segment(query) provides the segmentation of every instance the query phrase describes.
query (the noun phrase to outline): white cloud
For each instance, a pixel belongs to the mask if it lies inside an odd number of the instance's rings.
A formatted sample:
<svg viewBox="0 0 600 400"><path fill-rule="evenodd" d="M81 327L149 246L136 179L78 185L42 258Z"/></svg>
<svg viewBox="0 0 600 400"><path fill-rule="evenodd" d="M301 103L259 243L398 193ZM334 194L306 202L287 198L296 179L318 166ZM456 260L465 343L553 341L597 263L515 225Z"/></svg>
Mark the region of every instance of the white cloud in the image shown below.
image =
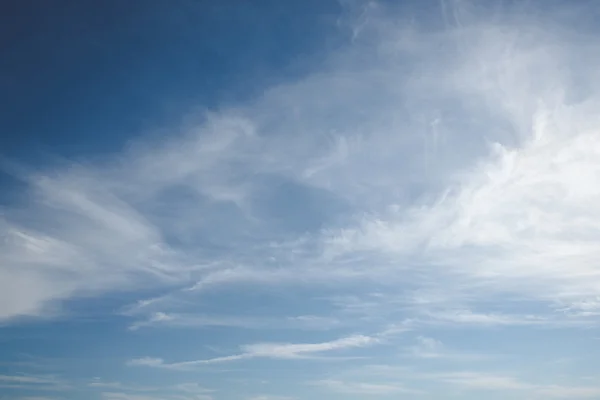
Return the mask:
<svg viewBox="0 0 600 400"><path fill-rule="evenodd" d="M24 375L0 375L0 381L4 382L19 383L41 384L56 383L58 379L51 377L44 377Z"/></svg>
<svg viewBox="0 0 600 400"><path fill-rule="evenodd" d="M125 384L121 382L115 381L104 381L99 378L95 378L86 385L91 389L108 390L117 390L123 392L155 392L160 390L160 388L155 386L143 386L139 385ZM175 386L174 388L168 388L178 390Z"/></svg>
<svg viewBox="0 0 600 400"><path fill-rule="evenodd" d="M169 327L194 328L214 326L243 328L252 329L290 329L313 330L325 330L342 325L338 319L331 317L325 317L310 315L302 315L294 317L288 317L284 319L272 317L228 316L225 315L215 316L196 314L167 313L163 312L155 312L148 317L148 319L134 322L129 329L134 330L147 327Z"/></svg>
<svg viewBox="0 0 600 400"><path fill-rule="evenodd" d="M574 68L568 54L579 49L577 43L565 50L562 43L548 32L531 29L523 43L513 42L512 34L500 27L483 29L478 39L466 43L466 54L473 57L472 62L465 60L455 72L458 80L443 86L457 84L457 94L463 92L490 104L481 112L495 113L500 119L487 121L493 126L505 125L517 138L516 144L507 137L494 138L491 132L480 132L495 143L487 155L481 154L478 161L458 174L433 201L426 201L409 208L391 208L363 219L358 229L344 229L331 239L332 252L383 251L405 263L410 257L418 256L423 264L432 264L440 268L429 273L452 278L457 285L480 286L482 291L496 290L523 293L535 298L571 298L576 300L597 294L596 278L599 272L595 265L599 215L597 184L600 178L598 119L592 112L599 102L594 96L580 103L568 104L565 98L569 82L560 68Z"/></svg>
<svg viewBox="0 0 600 400"><path fill-rule="evenodd" d="M239 360L257 358L286 359L308 358L317 354L333 351L371 346L379 342L379 338L361 335L356 335L342 338L328 342L295 344L291 343L260 343L241 346L242 353L233 355L214 358L190 361L171 363L165 363L163 359L146 357L137 359L130 360L127 365L136 366L143 366L164 368L171 369L188 369L198 365L220 363Z"/></svg>
<svg viewBox="0 0 600 400"><path fill-rule="evenodd" d="M514 325L538 325L552 323L546 318L533 315L512 315L493 313L475 313L469 310L446 310L442 311L437 311L427 312L426 315L432 318L433 322L460 324L470 325L491 326Z"/></svg>
<svg viewBox="0 0 600 400"><path fill-rule="evenodd" d="M135 360L131 360L127 363L130 365L137 366L159 366L163 365L163 360L159 358L143 357L144 358L133 359Z"/></svg>
<svg viewBox="0 0 600 400"><path fill-rule="evenodd" d="M361 393L359 389L352 387L356 382L365 381L372 382L376 379L377 385L383 386L379 394L383 395L387 393L386 388L390 388L389 393L393 393L393 387L410 389L398 382L410 382L418 388L434 388L445 393L448 389L447 385L459 388L463 391L482 392L494 392L503 393L510 398L520 398L521 394L529 398L596 398L600 388L595 386L565 385L553 383L535 382L521 378L517 373L505 374L491 371L487 366L487 370L472 371L464 371L456 370L441 372L433 372L426 370L415 369L415 365L367 365L345 371L340 378L322 381L322 385L343 390L347 388L347 393ZM373 395L377 394L377 389L374 389ZM420 393L416 389L413 393Z"/></svg>
<svg viewBox="0 0 600 400"><path fill-rule="evenodd" d="M444 347L441 341L429 337L421 336L417 336L417 344L410 349L415 356L423 358L437 358L442 356L443 347Z"/></svg>
<svg viewBox="0 0 600 400"><path fill-rule="evenodd" d="M99 296L108 291L159 288L164 295L149 301L141 301L126 311L137 320L130 326L273 328L275 316L252 318L247 310L235 310L245 317L199 312L197 298L235 285L258 291L261 287L298 286L317 288L338 300L332 317L286 316L279 325L302 329L357 320L378 330L414 328L540 326L584 325L598 316L600 237L600 101L598 42L560 30L548 19L507 15L487 19L472 8L467 19L459 1L455 6L462 22L430 32L398 20L382 6L363 9L352 45L335 51L313 75L271 88L249 103L203 116L156 143L140 141L112 158L78 165L72 162L19 175L28 186L19 205L3 206L0 222L0 321L7 321L20 316L52 316L60 312L60 302L79 296ZM131 365L177 369L254 358L285 359L316 357L328 352L375 345L386 335L358 335L321 343L260 343L241 346L235 355L175 363L148 357L129 361ZM464 387L559 393L593 397L595 389L530 384L511 377L463 373L438 377L446 383ZM394 383L362 384L333 379L325 385L337 390L394 391ZM413 353L433 359L443 353L439 343L423 337ZM107 397L131 396L118 390Z"/></svg>
<svg viewBox="0 0 600 400"><path fill-rule="evenodd" d="M203 387L197 383L183 383L175 385L174 385L173 389L181 392L188 393L198 394L201 393L210 393L215 391L215 390Z"/></svg>
<svg viewBox="0 0 600 400"><path fill-rule="evenodd" d="M474 389L499 390L528 390L533 388L534 386L530 384L522 382L514 378L505 376L482 373L474 372L456 372L452 373L440 374L439 377L442 381Z"/></svg>
<svg viewBox="0 0 600 400"><path fill-rule="evenodd" d="M101 394L104 400L156 400L160 397L150 396L146 395L132 394L117 392L106 392Z"/></svg>
<svg viewBox="0 0 600 400"><path fill-rule="evenodd" d="M545 396L552 398L590 398L592 399L600 397L600 387L596 387L574 386L574 387L555 385L547 385L547 386L539 388L535 391L539 394Z"/></svg>
<svg viewBox="0 0 600 400"><path fill-rule="evenodd" d="M523 391L528 392L534 395L557 398L596 398L600 393L600 387L578 386L566 386L551 384L538 384L526 382L509 376L477 372L456 372L434 375L435 379L439 379L445 382L461 386L465 388L476 390L503 391Z"/></svg>
<svg viewBox="0 0 600 400"><path fill-rule="evenodd" d="M122 312L134 319L130 328L155 327L286 329L371 328L383 333L374 336L356 335L319 343L260 343L240 345L236 354L179 362L147 357L130 360L129 365L179 370L242 360L340 359L337 354L382 343L401 331L426 329L436 337L443 329L568 327L596 325L600 307L600 56L599 41L544 19L509 13L487 17L462 2L454 2L449 13L459 15L459 22L431 31L403 22L381 5L363 8L351 44L336 51L311 75L265 90L264 95L236 107L201 116L153 142L143 138L112 158L79 164L72 162L18 174L27 187L18 205L4 205L0 212L0 322L23 316L51 317L61 312L60 302L80 296L100 296L108 292L156 288L162 295L136 303ZM394 379L411 377L473 391L487 390L544 397L598 398L600 391L594 387L533 383L520 377L486 372L409 373L401 368L389 368L386 382L363 379L383 376L385 368L362 369L354 378L317 379L318 385L334 392L370 396L412 393ZM285 286L315 289L327 308L312 316L320 300L304 298L292 307L275 304L271 314L253 314L245 302L229 315L197 299L238 285L246 293ZM89 387L113 392L102 394L106 400L209 399L211 391L193 383L170 387L168 396L115 382L94 382ZM425 364L480 356L449 350L441 341L421 335L407 352ZM0 376L0 385L57 387L49 377ZM278 399L259 395L254 400Z"/></svg>
<svg viewBox="0 0 600 400"><path fill-rule="evenodd" d="M303 344L290 344L262 343L243 346L243 349L248 353L260 356L279 358L291 358L308 353L316 353L342 349L369 346L378 342L377 338L361 335L355 335L328 342Z"/></svg>
<svg viewBox="0 0 600 400"><path fill-rule="evenodd" d="M34 391L62 391L70 389L71 387L68 383L54 375L41 375L24 374L20 375L0 375L0 387L4 388L23 389Z"/></svg>
<svg viewBox="0 0 600 400"><path fill-rule="evenodd" d="M314 285L357 281L424 286L436 281L451 282L455 292L476 288L478 297L507 292L547 301L577 304L597 297L599 272L595 265L599 233L600 121L598 115L597 45L569 35L558 37L551 22L511 18L511 13L495 20L485 17L461 2L452 5L463 22L435 31L424 31L416 24L404 24L382 6L362 9L354 43L335 52L313 75L266 90L263 96L236 107L191 120L167 139L152 143L140 141L113 158L77 165L71 163L19 174L28 186L21 207L4 207L1 229L4 239L0 246L0 319L58 313L58 302L76 296L94 296L110 290L190 285L198 292L227 285ZM283 214L289 224L280 230L267 203L275 200L272 181L284 181L318 197L320 214L306 203L289 205ZM322 219L312 228L293 229L292 215L303 221ZM344 204L349 214L334 223L327 217Z"/></svg>
<svg viewBox="0 0 600 400"><path fill-rule="evenodd" d="M18 400L57 400L57 398L56 397L38 396L26 396L24 397L19 397Z"/></svg>
<svg viewBox="0 0 600 400"><path fill-rule="evenodd" d="M158 385L154 386L125 384L120 382L106 382L96 378L86 386L93 390L102 390L102 397L108 399L133 399L137 400L146 399L160 399L158 398L173 400L212 400L210 394L215 392L216 390L204 387L195 382L188 382L170 385ZM142 364L141 365L155 365L153 364Z"/></svg>
<svg viewBox="0 0 600 400"><path fill-rule="evenodd" d="M568 102L567 97L573 89L565 70L581 70L571 57L574 52L585 51L587 44L567 43L540 27L530 27L520 43L508 27L489 27L476 24L465 29L473 34L464 44L466 58L448 69L447 83L440 82L440 91L451 90L460 99L465 117L486 119L488 131L480 132L482 138L494 143L487 154L482 150L470 167L455 169L455 179L449 180L440 195L427 198L411 207L396 206L390 195L389 209L381 209L361 219L358 228L343 229L331 237L329 253L337 256L355 253L386 255L397 263L419 266L419 274L405 274L416 278L443 281L446 286L475 289L474 296L488 298L495 294L510 295L553 302L557 300L579 302L596 296L600 287L596 284L600 271L596 266L600 216L598 184L600 180L600 122L593 110L598 107L598 98L591 96L580 102ZM446 125L450 147L457 147L464 141ZM482 107L479 118L468 107ZM468 97L483 101L477 106L470 104ZM501 136L495 136L499 127L507 131ZM581 76L594 72L582 67ZM389 270L386 279L393 280L393 272Z"/></svg>
<svg viewBox="0 0 600 400"><path fill-rule="evenodd" d="M249 400L293 400L296 398L294 397L285 396L265 395L259 395L257 396L253 396L246 399Z"/></svg>
<svg viewBox="0 0 600 400"><path fill-rule="evenodd" d="M313 383L317 385L324 387L331 391L340 393L358 395L368 395L372 396L383 395L388 395L402 393L418 394L421 393L420 391L409 389L401 385L395 384L368 383L362 382L348 382L336 380L322 380Z"/></svg>
<svg viewBox="0 0 600 400"><path fill-rule="evenodd" d="M90 383L89 387L100 389L112 389L115 391L105 392L101 393L103 399L110 400L156 400L160 399L175 400L211 400L214 398L209 394L216 391L205 387L195 383L183 383L167 386L154 386L156 387L126 385L119 382L102 382L98 381ZM144 392L152 392L148 395Z"/></svg>
<svg viewBox="0 0 600 400"><path fill-rule="evenodd" d="M89 387L111 388L114 389L123 387L121 386L123 385L119 382L111 382L93 381L88 384Z"/></svg>

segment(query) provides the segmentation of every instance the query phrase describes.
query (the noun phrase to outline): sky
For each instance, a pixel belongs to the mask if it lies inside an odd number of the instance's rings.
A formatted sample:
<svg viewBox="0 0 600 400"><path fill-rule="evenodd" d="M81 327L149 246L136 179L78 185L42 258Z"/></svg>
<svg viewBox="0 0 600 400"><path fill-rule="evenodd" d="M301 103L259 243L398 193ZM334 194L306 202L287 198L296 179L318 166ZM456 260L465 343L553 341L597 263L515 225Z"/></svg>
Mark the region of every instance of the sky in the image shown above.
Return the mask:
<svg viewBox="0 0 600 400"><path fill-rule="evenodd" d="M475 400L600 399L600 56L600 4L594 1L340 0L161 0L49 1L27 0L2 3L0 14L0 400L313 400L372 399Z"/></svg>

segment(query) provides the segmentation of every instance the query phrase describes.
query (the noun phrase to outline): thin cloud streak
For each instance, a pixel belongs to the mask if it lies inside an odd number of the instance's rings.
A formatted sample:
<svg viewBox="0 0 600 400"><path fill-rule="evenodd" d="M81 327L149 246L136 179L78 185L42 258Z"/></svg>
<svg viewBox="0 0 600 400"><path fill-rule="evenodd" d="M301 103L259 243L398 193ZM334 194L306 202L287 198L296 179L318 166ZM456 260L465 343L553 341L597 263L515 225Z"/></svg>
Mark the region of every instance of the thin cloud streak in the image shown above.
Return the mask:
<svg viewBox="0 0 600 400"><path fill-rule="evenodd" d="M251 329L273 329L322 330L328 330L333 328L342 326L341 322L335 318L307 315L302 315L294 317L278 318L255 317L245 316L218 316L156 312L150 316L147 320L141 320L132 324L129 329L134 331L143 328L155 327L176 328L228 327Z"/></svg>
<svg viewBox="0 0 600 400"><path fill-rule="evenodd" d="M148 357L130 360L127 364L131 366L143 366L179 370L183 370L195 367L200 365L220 363L257 358L284 359L303 359L326 352L371 346L379 342L378 338L361 335L355 335L334 340L329 342L296 344L288 343L260 343L241 346L242 353L233 355L200 360L171 363L165 363L161 358L152 358Z"/></svg>
<svg viewBox="0 0 600 400"><path fill-rule="evenodd" d="M475 390L498 391L524 391L532 394L555 398L596 398L600 393L600 387L578 386L565 386L549 384L537 384L525 382L509 376L489 374L476 372L456 372L454 373L441 374L436 377L442 381L469 389Z"/></svg>
<svg viewBox="0 0 600 400"><path fill-rule="evenodd" d="M321 386L332 392L355 395L384 396L403 393L406 394L422 394L422 392L418 390L410 389L398 384L367 383L361 382L347 382L336 380L322 380L313 383L314 385Z"/></svg>

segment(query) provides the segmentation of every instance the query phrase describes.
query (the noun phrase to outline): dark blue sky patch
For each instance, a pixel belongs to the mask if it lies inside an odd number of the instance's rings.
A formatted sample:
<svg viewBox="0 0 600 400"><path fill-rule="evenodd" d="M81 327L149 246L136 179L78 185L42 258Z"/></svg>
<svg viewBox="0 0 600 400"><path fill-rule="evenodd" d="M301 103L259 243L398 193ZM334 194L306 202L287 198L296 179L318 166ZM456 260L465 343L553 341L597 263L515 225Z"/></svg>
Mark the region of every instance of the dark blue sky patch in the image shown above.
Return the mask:
<svg viewBox="0 0 600 400"><path fill-rule="evenodd" d="M144 129L179 120L183 110L200 106L211 108L225 104L238 103L259 93L265 86L306 73L325 48L335 46L335 42L321 40L323 33L336 33L335 21L340 9L336 1L293 2L284 6L281 2L267 1L258 3L198 1L110 1L100 2L63 1L59 3L26 1L5 3L3 15L1 38L4 55L0 64L0 86L5 105L0 122L2 131L0 146L3 155L29 159L27 153L36 148L69 156L113 151Z"/></svg>

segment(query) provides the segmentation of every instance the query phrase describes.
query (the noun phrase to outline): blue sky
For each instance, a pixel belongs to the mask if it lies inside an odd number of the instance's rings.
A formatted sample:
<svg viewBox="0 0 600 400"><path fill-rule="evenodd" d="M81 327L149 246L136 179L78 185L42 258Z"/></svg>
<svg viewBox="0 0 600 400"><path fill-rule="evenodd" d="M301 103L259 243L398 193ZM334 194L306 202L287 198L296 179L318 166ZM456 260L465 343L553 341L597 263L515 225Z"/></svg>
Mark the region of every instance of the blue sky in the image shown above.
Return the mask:
<svg viewBox="0 0 600 400"><path fill-rule="evenodd" d="M0 400L197 400L414 399L600 399L600 265L600 57L597 4L592 1L414 1L112 1L14 2L2 11L0 149Z"/></svg>

